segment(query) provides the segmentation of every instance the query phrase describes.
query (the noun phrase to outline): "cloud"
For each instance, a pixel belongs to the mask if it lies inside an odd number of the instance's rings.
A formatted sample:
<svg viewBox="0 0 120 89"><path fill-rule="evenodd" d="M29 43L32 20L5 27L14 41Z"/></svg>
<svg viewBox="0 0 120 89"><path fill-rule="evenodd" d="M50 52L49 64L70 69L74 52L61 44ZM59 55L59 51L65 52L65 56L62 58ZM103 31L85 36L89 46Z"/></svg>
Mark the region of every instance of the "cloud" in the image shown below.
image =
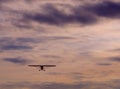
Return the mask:
<svg viewBox="0 0 120 89"><path fill-rule="evenodd" d="M29 62L29 61L25 59L18 57L14 58L5 58L2 60L9 62L16 64L23 64L21 65L26 64Z"/></svg>
<svg viewBox="0 0 120 89"><path fill-rule="evenodd" d="M109 66L113 64L108 63L97 63L97 65L104 66Z"/></svg>
<svg viewBox="0 0 120 89"><path fill-rule="evenodd" d="M34 41L33 42L35 41L31 38L16 38L2 37L4 38L0 38L0 49L1 51L8 50L25 50L32 49L32 47L31 46L27 46L29 45L25 43L30 42Z"/></svg>
<svg viewBox="0 0 120 89"><path fill-rule="evenodd" d="M20 44L18 45L23 44L25 45L27 43L32 43L36 42L34 43L38 42L38 40L34 38L30 37L20 37L16 38L10 37L1 37L0 40L0 45L2 45L13 44L11 45L15 44L13 45L17 44L15 45Z"/></svg>
<svg viewBox="0 0 120 89"><path fill-rule="evenodd" d="M120 3L109 1L103 1L103 2L95 4L96 5L91 5L85 6L88 8L85 8L98 16L106 17L109 18L116 17L120 17Z"/></svg>
<svg viewBox="0 0 120 89"><path fill-rule="evenodd" d="M66 75L64 76L71 75L73 77L74 75L74 78L78 77L81 78L79 77L84 78L85 78L84 74L83 73L75 72L68 72L70 73L66 72L62 73L64 72L50 72L47 74L52 75Z"/></svg>
<svg viewBox="0 0 120 89"><path fill-rule="evenodd" d="M17 22L17 18L16 21L12 22L12 26L13 25L18 28L23 29L32 29L34 28L30 25L32 24L30 24L27 22L26 22L19 20Z"/></svg>
<svg viewBox="0 0 120 89"><path fill-rule="evenodd" d="M119 18L120 16L120 3L116 2L108 1L103 1L101 2L89 4L86 4L78 6L73 6L69 7L70 11L70 13L66 13L60 10L55 6L57 5L51 4L47 4L43 6L43 12L31 13L25 13L24 16L23 14L24 20L29 21L34 21L39 23L43 23L53 25L59 25L74 24L74 23L86 25L94 24L94 23L98 22L101 17L110 18L115 17Z"/></svg>
<svg viewBox="0 0 120 89"><path fill-rule="evenodd" d="M45 36L47 37L42 37L49 40L67 40L76 39L73 37L61 36L47 36L49 37Z"/></svg>
<svg viewBox="0 0 120 89"><path fill-rule="evenodd" d="M55 55L42 55L43 57L48 58L62 58L62 57Z"/></svg>
<svg viewBox="0 0 120 89"><path fill-rule="evenodd" d="M29 46L32 44L33 45L39 43L43 44L44 43L52 41L67 40L71 40L76 39L74 37L64 36L42 36L38 38L36 38L32 37L34 38L30 37L19 37L15 38L9 37L4 37L0 38L0 51L3 52L1 51L12 50L24 50L22 51L26 50L30 50L33 49L33 46Z"/></svg>
<svg viewBox="0 0 120 89"><path fill-rule="evenodd" d="M10 0L0 0L0 3L12 1Z"/></svg>
<svg viewBox="0 0 120 89"><path fill-rule="evenodd" d="M74 37L62 36L42 36L38 38L23 38L25 37L21 38L16 38L16 41L22 43L42 43L50 41L63 40L69 40L76 39Z"/></svg>
<svg viewBox="0 0 120 89"><path fill-rule="evenodd" d="M58 3L47 3L40 5L39 10L35 9L34 10L36 11L32 11L26 8L23 10L16 9L16 10L4 7L3 8L6 8L5 11L4 10L4 9L2 11L5 16L6 20L10 20L10 23L15 26L22 29L24 28L27 29L33 29L31 22L37 22L41 24L41 23L45 24L61 26L69 24L78 24L87 25L96 24L97 21L98 23L101 17L108 18L119 18L120 16L120 4L119 2L109 1L100 1L102 2L97 1L96 3L90 3L90 2L86 4L78 5L71 6L68 1L68 3L67 5L65 4L61 5ZM61 6L63 9L64 7L64 11L60 10L59 6ZM23 0L22 2L24 3L29 1L30 0ZM5 2L6 0L0 0L0 2ZM8 15L8 13L12 15L10 18ZM69 12L64 12L66 11L65 10L69 10ZM28 6L28 4L27 3L24 5ZM3 12L8 12L6 14ZM31 2L34 3L36 2ZM82 1L81 3L83 3ZM6 17L7 15L7 19ZM8 1L10 0L7 0ZM68 5L70 6L67 6ZM6 11L7 10L9 11Z"/></svg>
<svg viewBox="0 0 120 89"><path fill-rule="evenodd" d="M45 42L51 41L64 40L71 40L76 39L74 37L62 36L40 36L42 37L38 38L38 41L42 43Z"/></svg>
<svg viewBox="0 0 120 89"><path fill-rule="evenodd" d="M3 89L12 89L21 88L36 89L119 89L120 87L119 82L120 84L120 80L115 80L117 81L113 80L115 81L110 81L102 83L103 82L89 82L85 81L87 82L82 82L74 84L70 84L58 83L46 83L38 84L40 83L36 84L27 82L23 83L25 82L21 83L12 83L4 84L0 84L0 87Z"/></svg>
<svg viewBox="0 0 120 89"><path fill-rule="evenodd" d="M113 57L109 58L109 59L113 61L120 62L120 57Z"/></svg>
<svg viewBox="0 0 120 89"><path fill-rule="evenodd" d="M20 38L16 38L17 43L18 42L25 43L34 43L39 42L38 39L33 38L29 37L30 38L24 37L18 37Z"/></svg>
<svg viewBox="0 0 120 89"><path fill-rule="evenodd" d="M119 52L120 50L120 48L115 49L110 50L108 51Z"/></svg>
<svg viewBox="0 0 120 89"><path fill-rule="evenodd" d="M32 49L32 47L31 46L19 45L13 45L15 44L11 45L13 44L8 45L10 44L3 46L2 45L1 50L23 50Z"/></svg>
<svg viewBox="0 0 120 89"><path fill-rule="evenodd" d="M52 25L62 25L71 23L71 24L75 23L86 24L90 24L96 22L96 20L95 16L90 13L87 13L87 12L82 9L84 8L78 8L71 11L73 13L71 14L67 14L57 9L54 5L55 4L49 4L45 5L43 10L48 13L43 13L45 12L41 13L40 12L36 13L28 13L24 14L24 19L31 21L35 21L40 23L44 23Z"/></svg>

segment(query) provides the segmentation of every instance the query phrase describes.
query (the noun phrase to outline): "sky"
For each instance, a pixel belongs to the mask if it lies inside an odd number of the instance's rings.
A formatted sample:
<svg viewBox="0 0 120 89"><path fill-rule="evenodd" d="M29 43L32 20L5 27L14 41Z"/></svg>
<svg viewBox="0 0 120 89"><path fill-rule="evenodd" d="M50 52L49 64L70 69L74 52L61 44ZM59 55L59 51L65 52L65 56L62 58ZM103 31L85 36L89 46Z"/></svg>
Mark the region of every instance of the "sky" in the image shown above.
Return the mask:
<svg viewBox="0 0 120 89"><path fill-rule="evenodd" d="M119 26L120 20L120 0L0 0L0 89L120 89L120 24ZM31 64L53 64L57 66L53 68L46 68L46 71L39 71L38 72L39 68L33 68L27 66Z"/></svg>

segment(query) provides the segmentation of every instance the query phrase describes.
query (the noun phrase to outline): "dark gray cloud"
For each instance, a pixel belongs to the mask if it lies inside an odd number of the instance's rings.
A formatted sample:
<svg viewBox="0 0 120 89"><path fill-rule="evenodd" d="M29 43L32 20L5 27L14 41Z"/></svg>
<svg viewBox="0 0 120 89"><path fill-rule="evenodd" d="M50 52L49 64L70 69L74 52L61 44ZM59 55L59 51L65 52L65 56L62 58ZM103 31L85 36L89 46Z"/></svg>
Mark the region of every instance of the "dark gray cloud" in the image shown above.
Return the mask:
<svg viewBox="0 0 120 89"><path fill-rule="evenodd" d="M11 44L23 44L28 43L31 42L29 43L33 42L37 42L37 40L33 38L29 37L20 37L16 38L8 37L4 37L0 38L0 45Z"/></svg>
<svg viewBox="0 0 120 89"><path fill-rule="evenodd" d="M66 73L62 73L54 72L50 72L46 74L53 75L55 76L56 75L64 75Z"/></svg>
<svg viewBox="0 0 120 89"><path fill-rule="evenodd" d="M50 72L47 74L51 75L55 75L54 76L58 75L71 76L74 80L78 80L78 81L85 78L93 78L93 76L87 76L83 74L85 73L75 72L63 72L65 73L61 72Z"/></svg>
<svg viewBox="0 0 120 89"><path fill-rule="evenodd" d="M48 36L50 37L45 37L52 40L61 40L68 39L66 40L71 39L76 39L73 37L61 36Z"/></svg>
<svg viewBox="0 0 120 89"><path fill-rule="evenodd" d="M9 44L11 45L7 44L9 45L2 46L1 49L2 50L23 50L32 49L32 47L31 46L19 45Z"/></svg>
<svg viewBox="0 0 120 89"><path fill-rule="evenodd" d="M16 64L23 64L21 65L26 64L29 62L27 59L24 59L20 57L15 57L17 58L5 58L2 60L9 62Z"/></svg>
<svg viewBox="0 0 120 89"><path fill-rule="evenodd" d="M102 83L100 82L89 82L85 81L87 82L82 82L74 84L70 84L58 83L46 83L38 84L40 83L36 84L30 83L29 82L21 83L12 83L4 84L0 84L0 87L3 89L12 89L21 88L36 89L120 89L120 84L119 86L120 81L118 80L114 81L111 81Z"/></svg>
<svg viewBox="0 0 120 89"><path fill-rule="evenodd" d="M11 23L15 26L22 29L22 28L29 29L33 28L30 23L33 21L40 23L48 24L51 25L55 25L59 26L69 24L75 24L75 23L84 25L88 25L93 24L97 22L99 22L99 20L101 17L110 18L119 18L120 16L120 4L119 2L105 1L100 1L102 2L86 4L78 6L79 5L73 6L69 5L69 7L67 6L63 5L65 9L68 8L69 8L70 12L71 13L66 13L60 10L55 6L60 4L52 4L48 3L43 5L43 7L41 6L43 8L43 12L38 11L34 12L27 11L21 10L14 10L7 8L9 12L9 14L15 15L16 18L11 17ZM1 0L1 2L3 2L6 0ZM28 2L28 0L25 1ZM4 10L3 11L4 13Z"/></svg>
<svg viewBox="0 0 120 89"><path fill-rule="evenodd" d="M24 14L24 21L26 18L26 21L35 21L40 23L44 23L52 25L61 25L70 24L77 23L81 24L86 25L92 24L100 20L98 19L101 17L111 18L114 17L120 17L120 3L109 1L102 1L104 2L100 2L95 4L88 4L81 6L72 7L72 6L68 8L71 9L71 14L67 14L57 9L54 4L49 4L45 5L43 10L48 13L39 13L41 12L35 13L28 13Z"/></svg>
<svg viewBox="0 0 120 89"><path fill-rule="evenodd" d="M120 62L120 57L112 57L108 59L112 60L110 61Z"/></svg>
<svg viewBox="0 0 120 89"><path fill-rule="evenodd" d="M13 25L18 28L23 29L29 29L29 30L34 28L31 26L32 25L28 23L30 22L26 22L19 20L15 20L17 21L12 22L12 26Z"/></svg>
<svg viewBox="0 0 120 89"><path fill-rule="evenodd" d="M77 39L73 37L63 36L42 36L38 38L26 37L20 37L16 38L8 37L4 37L0 38L0 45L11 44L21 44L32 43L36 43L49 41L58 40L68 40Z"/></svg>
<svg viewBox="0 0 120 89"><path fill-rule="evenodd" d="M83 10L83 8L75 9L72 11L74 13L70 14L66 14L59 10L52 4L48 4L44 6L44 11L48 13L35 13L29 14L31 13L25 14L24 15L24 20L27 19L25 20L35 21L41 23L45 23L53 25L62 25L72 23L77 23L86 24L90 24L96 22L96 20L95 16L91 14L86 12L86 11Z"/></svg>
<svg viewBox="0 0 120 89"><path fill-rule="evenodd" d="M0 38L0 49L1 51L8 50L26 50L31 49L33 48L25 43L29 42L33 42L35 41L31 38L16 38L2 37L4 38Z"/></svg>
<svg viewBox="0 0 120 89"><path fill-rule="evenodd" d="M0 0L0 3L12 1L13 0Z"/></svg>
<svg viewBox="0 0 120 89"><path fill-rule="evenodd" d="M87 78L90 78L92 76L87 76L83 74L85 73L74 72L72 72L67 75L71 75L72 78L79 81L79 80Z"/></svg>
<svg viewBox="0 0 120 89"><path fill-rule="evenodd" d="M66 72L68 73L55 72L50 72L47 74L52 75L69 75L76 76L85 75L83 73L75 72L68 72L70 73Z"/></svg>
<svg viewBox="0 0 120 89"><path fill-rule="evenodd" d="M34 38L29 37L31 38L23 37L18 37L20 38L16 38L16 41L23 43L35 43L39 42L39 40Z"/></svg>
<svg viewBox="0 0 120 89"><path fill-rule="evenodd" d="M43 57L48 58L58 58L56 59L61 58L62 58L62 57L55 55L42 55Z"/></svg>
<svg viewBox="0 0 120 89"><path fill-rule="evenodd" d="M115 17L120 17L120 3L109 1L103 1L102 3L98 3L94 5L90 5L86 6L88 10L95 14L99 16L110 18Z"/></svg>
<svg viewBox="0 0 120 89"><path fill-rule="evenodd" d="M0 51L13 50L29 50L33 49L33 47L28 45L31 45L29 44L43 43L51 41L56 41L65 40L69 40L76 39L74 37L60 36L42 36L38 38L26 37L18 37L18 38L4 37L0 38Z"/></svg>
<svg viewBox="0 0 120 89"><path fill-rule="evenodd" d="M97 63L97 65L104 66L109 66L113 64L109 63Z"/></svg>
<svg viewBox="0 0 120 89"><path fill-rule="evenodd" d="M62 36L42 36L36 39L36 41L40 43L40 42L43 43L51 41L55 41L66 40L73 40L77 38L74 37Z"/></svg>
<svg viewBox="0 0 120 89"><path fill-rule="evenodd" d="M120 48L116 48L118 49L107 50L109 51L116 52L120 52Z"/></svg>

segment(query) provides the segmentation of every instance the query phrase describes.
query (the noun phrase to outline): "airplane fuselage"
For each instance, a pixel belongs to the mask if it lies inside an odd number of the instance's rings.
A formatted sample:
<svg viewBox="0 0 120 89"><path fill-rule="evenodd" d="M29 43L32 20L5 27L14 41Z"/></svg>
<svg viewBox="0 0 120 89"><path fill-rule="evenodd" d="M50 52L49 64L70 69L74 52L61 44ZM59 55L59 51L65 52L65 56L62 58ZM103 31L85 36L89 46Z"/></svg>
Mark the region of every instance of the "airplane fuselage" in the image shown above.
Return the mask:
<svg viewBox="0 0 120 89"><path fill-rule="evenodd" d="M45 71L44 68L44 66L40 66L39 72L41 70Z"/></svg>

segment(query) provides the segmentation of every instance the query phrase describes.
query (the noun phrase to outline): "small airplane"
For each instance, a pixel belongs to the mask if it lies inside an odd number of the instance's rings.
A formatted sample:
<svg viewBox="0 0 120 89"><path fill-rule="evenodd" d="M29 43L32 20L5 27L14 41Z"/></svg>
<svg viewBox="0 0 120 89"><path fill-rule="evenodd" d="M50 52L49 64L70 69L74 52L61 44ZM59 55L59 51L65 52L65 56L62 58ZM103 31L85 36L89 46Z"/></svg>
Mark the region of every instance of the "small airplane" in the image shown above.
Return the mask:
<svg viewBox="0 0 120 89"><path fill-rule="evenodd" d="M45 71L44 67L56 67L56 65L29 65L27 66L34 67L39 67L40 68L39 71Z"/></svg>

